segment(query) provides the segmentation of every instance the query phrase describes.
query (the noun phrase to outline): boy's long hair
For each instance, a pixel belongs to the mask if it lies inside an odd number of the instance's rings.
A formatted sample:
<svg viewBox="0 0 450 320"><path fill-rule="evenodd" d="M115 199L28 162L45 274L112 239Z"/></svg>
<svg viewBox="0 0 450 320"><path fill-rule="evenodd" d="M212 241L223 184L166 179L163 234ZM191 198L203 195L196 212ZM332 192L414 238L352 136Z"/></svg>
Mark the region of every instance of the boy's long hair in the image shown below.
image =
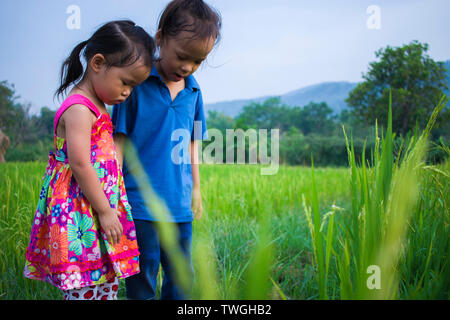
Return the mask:
<svg viewBox="0 0 450 320"><path fill-rule="evenodd" d="M184 31L194 33L192 38L199 39L206 39L212 36L215 40L215 43L218 43L220 39L221 19L219 12L215 10L203 1L201 0L172 0L166 7L162 13L159 20L158 30L160 30L162 39L169 37L167 36L173 37Z"/></svg>

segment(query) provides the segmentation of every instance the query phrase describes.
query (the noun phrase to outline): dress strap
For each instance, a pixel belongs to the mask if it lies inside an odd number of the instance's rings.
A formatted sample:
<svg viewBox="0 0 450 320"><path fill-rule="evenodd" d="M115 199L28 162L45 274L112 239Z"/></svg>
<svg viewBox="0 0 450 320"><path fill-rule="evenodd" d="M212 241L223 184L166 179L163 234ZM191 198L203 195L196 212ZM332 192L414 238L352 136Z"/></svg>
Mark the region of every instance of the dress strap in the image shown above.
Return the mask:
<svg viewBox="0 0 450 320"><path fill-rule="evenodd" d="M78 94L75 94L70 96L65 99L56 113L54 121L54 133L56 136L56 131L59 120L62 114L71 106L75 104L80 104L84 105L89 108L92 112L94 112L97 118L101 115L101 113L98 109L93 102L86 97L82 95Z"/></svg>

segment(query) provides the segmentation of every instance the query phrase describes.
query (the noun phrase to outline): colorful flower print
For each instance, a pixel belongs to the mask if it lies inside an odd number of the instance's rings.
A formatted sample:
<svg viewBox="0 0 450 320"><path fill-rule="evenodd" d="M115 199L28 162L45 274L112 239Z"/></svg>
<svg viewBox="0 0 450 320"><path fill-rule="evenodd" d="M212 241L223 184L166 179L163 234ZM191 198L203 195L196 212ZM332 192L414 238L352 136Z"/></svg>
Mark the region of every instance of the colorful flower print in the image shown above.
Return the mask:
<svg viewBox="0 0 450 320"><path fill-rule="evenodd" d="M72 172L67 156L67 145L65 139L54 136L55 151L50 153L39 200L32 227L30 241L26 251L26 260L24 270L25 277L48 282L62 290L69 290L82 287L101 284L112 278L126 278L139 272L139 252L136 239L136 233L125 189L122 173L117 162L113 141L111 120L109 114L103 114L98 117L91 130L91 162L102 186L106 197L111 201L111 207L116 209L120 214L120 220L124 233L120 243L114 247L108 243L98 220L98 216L83 193ZM81 104L86 101L74 95L68 98Z"/></svg>
<svg viewBox="0 0 450 320"><path fill-rule="evenodd" d="M82 218L80 212L76 211L73 217L73 224L71 223L68 224L68 235L69 245L68 249L73 252L77 255L81 255L83 247L90 248L96 239L96 236L94 232L89 230L93 225L93 219L84 214Z"/></svg>
<svg viewBox="0 0 450 320"><path fill-rule="evenodd" d="M51 210L52 217L59 217L59 216L61 212L61 205L57 204L59 205L56 205L52 207L52 212Z"/></svg>
<svg viewBox="0 0 450 320"><path fill-rule="evenodd" d="M67 262L68 258L68 245L67 232L60 232L58 224L51 227L50 248L50 258L52 264L58 264L62 262Z"/></svg>

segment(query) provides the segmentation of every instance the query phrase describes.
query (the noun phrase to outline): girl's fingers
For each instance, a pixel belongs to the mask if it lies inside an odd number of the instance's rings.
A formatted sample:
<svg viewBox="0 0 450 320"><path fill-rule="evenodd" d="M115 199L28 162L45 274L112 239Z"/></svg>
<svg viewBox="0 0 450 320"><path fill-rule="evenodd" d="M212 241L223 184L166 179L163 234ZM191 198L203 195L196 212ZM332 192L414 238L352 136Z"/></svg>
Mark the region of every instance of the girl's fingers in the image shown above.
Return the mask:
<svg viewBox="0 0 450 320"><path fill-rule="evenodd" d="M110 236L109 240L113 246L115 243L115 234L114 230L111 230L110 232Z"/></svg>
<svg viewBox="0 0 450 320"><path fill-rule="evenodd" d="M123 232L122 226L123 225L119 224L115 231L115 244L118 244L119 243Z"/></svg>
<svg viewBox="0 0 450 320"><path fill-rule="evenodd" d="M113 232L113 245L116 245L119 241L119 236L117 231L115 229Z"/></svg>
<svg viewBox="0 0 450 320"><path fill-rule="evenodd" d="M109 230L105 230L105 234L108 242L109 242L113 245L115 245L119 243L123 233L123 227L121 223L119 221L118 223L112 226Z"/></svg>
<svg viewBox="0 0 450 320"><path fill-rule="evenodd" d="M122 231L120 230L119 230L116 235L116 241L117 239L116 244L120 243L120 240L122 235Z"/></svg>
<svg viewBox="0 0 450 320"><path fill-rule="evenodd" d="M105 230L106 239L108 242L112 242L112 235L110 231L109 230Z"/></svg>
<svg viewBox="0 0 450 320"><path fill-rule="evenodd" d="M111 229L108 233L107 237L108 241L109 242L113 245L115 245L119 242L117 240L118 236L117 233L115 229Z"/></svg>

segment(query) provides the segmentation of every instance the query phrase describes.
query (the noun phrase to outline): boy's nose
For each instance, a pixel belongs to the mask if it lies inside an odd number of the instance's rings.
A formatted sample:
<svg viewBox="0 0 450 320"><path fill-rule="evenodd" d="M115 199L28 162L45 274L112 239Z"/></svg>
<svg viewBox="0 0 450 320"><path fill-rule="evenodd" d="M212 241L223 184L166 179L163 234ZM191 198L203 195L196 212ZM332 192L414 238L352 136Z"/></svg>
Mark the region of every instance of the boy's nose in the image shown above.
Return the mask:
<svg viewBox="0 0 450 320"><path fill-rule="evenodd" d="M182 65L181 70L184 72L182 73L188 74L192 73L193 68L193 64L191 63L187 63Z"/></svg>

